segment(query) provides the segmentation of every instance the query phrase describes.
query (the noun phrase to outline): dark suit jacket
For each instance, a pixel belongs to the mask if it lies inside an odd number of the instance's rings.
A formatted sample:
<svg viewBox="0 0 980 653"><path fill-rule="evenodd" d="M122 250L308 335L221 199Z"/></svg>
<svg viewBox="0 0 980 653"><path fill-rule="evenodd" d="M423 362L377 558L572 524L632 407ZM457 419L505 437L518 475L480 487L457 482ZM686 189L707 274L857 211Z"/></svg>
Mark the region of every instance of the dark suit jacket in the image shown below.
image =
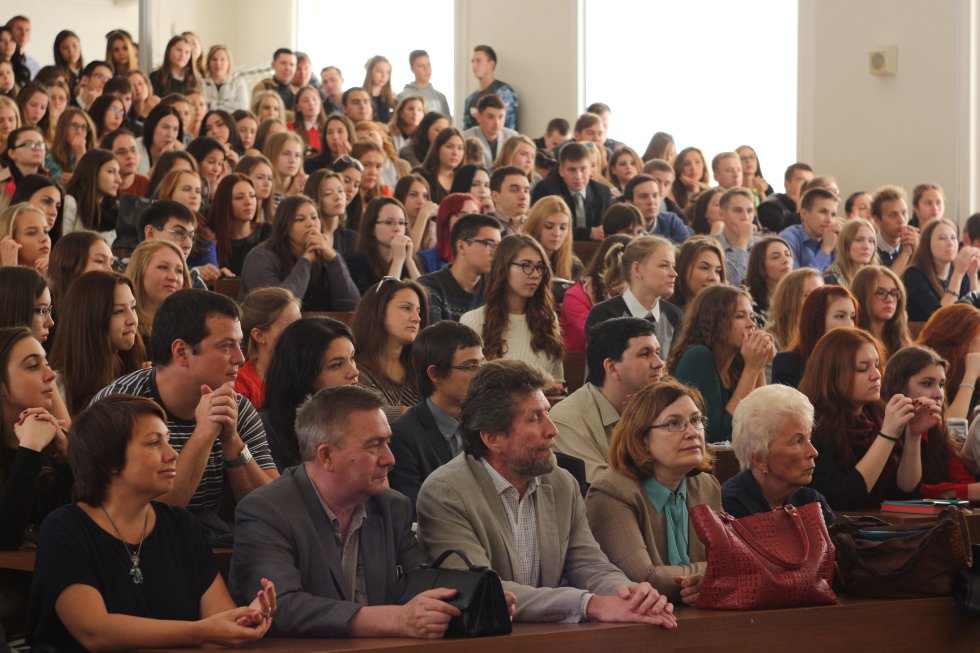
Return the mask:
<svg viewBox="0 0 980 653"><path fill-rule="evenodd" d="M437 468L450 461L452 457L449 444L439 430L432 413L424 400L391 423L392 435L390 446L395 459L395 466L389 474L389 481L391 488L404 494L410 499L414 508L418 493L423 481Z"/></svg>
<svg viewBox="0 0 980 653"><path fill-rule="evenodd" d="M275 582L278 607L271 631L276 634L300 637L348 636L348 622L360 608L347 593L341 563L342 551L303 464L287 470L273 483L252 492L239 503L236 512L236 538L229 579L230 588L238 603L246 606L254 597L254 589L263 577ZM386 489L365 503L366 517L359 532L359 562L363 564L369 605L395 604L404 590L404 573L428 561L412 532L412 507L404 496L392 490Z"/></svg>
<svg viewBox="0 0 980 653"><path fill-rule="evenodd" d="M577 241L589 241L591 228L602 224L602 219L606 211L612 203L612 197L609 188L603 184L594 180L590 180L586 190L585 203L586 216L585 220L586 228L573 228L573 238ZM578 224L578 220L575 214L575 204L570 191L562 178L558 175L557 171L553 171L536 185L532 192L532 203L545 196L556 195L562 197L569 207L573 214L572 225Z"/></svg>
<svg viewBox="0 0 980 653"><path fill-rule="evenodd" d="M661 314L661 320L666 316L670 329L666 330L666 325L660 323L656 327L656 333L661 346L660 358L666 359L674 334L680 330L683 320L683 313L681 309L662 299L659 302ZM585 326L585 332L587 340L591 329L596 325L609 319L620 317L627 317L632 316L621 295L603 301L593 306L588 315Z"/></svg>

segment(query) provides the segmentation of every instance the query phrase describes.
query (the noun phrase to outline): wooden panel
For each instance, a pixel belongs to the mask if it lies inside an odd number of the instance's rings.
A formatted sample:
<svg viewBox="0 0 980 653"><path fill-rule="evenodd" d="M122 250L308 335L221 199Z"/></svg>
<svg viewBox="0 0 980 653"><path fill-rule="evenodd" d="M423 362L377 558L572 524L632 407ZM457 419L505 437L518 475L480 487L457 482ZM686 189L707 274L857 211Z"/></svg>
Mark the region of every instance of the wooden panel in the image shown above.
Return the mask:
<svg viewBox="0 0 980 653"><path fill-rule="evenodd" d="M580 388L584 383L586 361L584 352L572 352L566 351L564 356L563 365L565 377L565 383L568 390L569 394Z"/></svg>
<svg viewBox="0 0 980 653"><path fill-rule="evenodd" d="M917 339L920 333L925 325L925 322L915 322L909 321L908 325L911 336L913 340Z"/></svg>
<svg viewBox="0 0 980 653"><path fill-rule="evenodd" d="M600 241L573 241L573 252L583 263L587 265L600 245Z"/></svg>
<svg viewBox="0 0 980 653"><path fill-rule="evenodd" d="M366 638L362 639L292 639L270 638L249 647L251 652L378 651L405 653L448 652L486 653L524 651L539 653L569 653L575 651L594 651L678 653L696 651L783 651L824 653L837 650L898 652L975 651L980 640L980 620L970 618L954 606L948 597L896 601L843 599L839 605L762 611L728 612L677 608L679 626L673 630L638 624L515 624L512 635L464 640L425 640Z"/></svg>
<svg viewBox="0 0 980 653"><path fill-rule="evenodd" d="M215 283L214 292L227 296L237 302L242 283L240 278L219 278Z"/></svg>

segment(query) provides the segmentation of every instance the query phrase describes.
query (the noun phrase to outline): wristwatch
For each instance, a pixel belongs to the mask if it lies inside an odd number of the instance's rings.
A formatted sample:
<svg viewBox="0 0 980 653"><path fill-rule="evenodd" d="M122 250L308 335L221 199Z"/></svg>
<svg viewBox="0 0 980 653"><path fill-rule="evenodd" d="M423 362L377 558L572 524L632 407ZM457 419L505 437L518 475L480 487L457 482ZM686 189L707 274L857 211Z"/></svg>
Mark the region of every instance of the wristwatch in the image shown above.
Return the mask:
<svg viewBox="0 0 980 653"><path fill-rule="evenodd" d="M240 452L236 457L229 459L224 459L223 461L226 469L230 469L244 466L253 460L253 456L247 446L243 444L243 446Z"/></svg>

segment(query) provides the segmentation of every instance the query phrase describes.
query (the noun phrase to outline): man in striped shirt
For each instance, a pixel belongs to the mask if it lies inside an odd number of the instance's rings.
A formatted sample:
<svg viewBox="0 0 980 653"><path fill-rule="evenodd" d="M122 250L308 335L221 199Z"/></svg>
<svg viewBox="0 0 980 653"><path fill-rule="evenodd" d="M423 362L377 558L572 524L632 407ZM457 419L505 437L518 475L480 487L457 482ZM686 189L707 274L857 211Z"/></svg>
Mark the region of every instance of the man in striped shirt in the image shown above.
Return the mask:
<svg viewBox="0 0 980 653"><path fill-rule="evenodd" d="M112 394L125 394L151 398L166 410L171 445L180 454L174 488L159 500L194 510L217 508L226 475L237 500L278 477L261 421L251 403L233 390L239 367L245 362L241 349L242 334L239 307L229 298L205 290L185 289L176 292L166 299L157 311L150 340L150 351L153 367L135 371L118 379L98 393L93 401Z"/></svg>

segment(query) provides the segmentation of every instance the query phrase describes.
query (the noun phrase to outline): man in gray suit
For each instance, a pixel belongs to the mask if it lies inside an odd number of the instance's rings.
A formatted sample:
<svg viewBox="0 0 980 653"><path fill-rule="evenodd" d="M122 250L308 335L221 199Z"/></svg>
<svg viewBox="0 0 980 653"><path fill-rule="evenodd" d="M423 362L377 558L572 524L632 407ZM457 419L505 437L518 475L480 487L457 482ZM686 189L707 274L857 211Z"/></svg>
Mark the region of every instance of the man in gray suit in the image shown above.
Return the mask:
<svg viewBox="0 0 980 653"><path fill-rule="evenodd" d="M285 471L278 481L250 494L236 509L235 547L230 574L230 587L236 596L249 598L256 579L268 578L276 584L278 609L271 631L282 635L312 637L359 636L441 637L458 609L446 602L456 591L440 587L420 593L405 605L394 605L404 590L405 573L428 561L412 532L412 505L404 496L385 487L386 475L395 461L388 446L391 435L380 395L358 386L345 386L323 389L305 402L296 415L296 434L305 463Z"/></svg>
<svg viewBox="0 0 980 653"><path fill-rule="evenodd" d="M473 377L460 413L464 453L433 472L422 485L417 502L420 539L431 555L450 549L462 549L474 564L491 566L500 576L505 588L517 596L516 621L577 622L581 621L640 622L675 627L672 605L646 582L633 584L604 555L591 534L578 485L569 473L556 467L551 443L558 432L548 415L549 404L542 391L549 381L538 369L518 360L501 359L484 365Z"/></svg>
<svg viewBox="0 0 980 653"><path fill-rule="evenodd" d="M465 130L462 134L466 137L474 137L479 139L484 147L485 166L488 170L493 171L493 163L508 138L517 134L514 130L504 127L506 107L500 97L495 94L489 94L482 98L477 105L478 112L476 118L478 125Z"/></svg>

